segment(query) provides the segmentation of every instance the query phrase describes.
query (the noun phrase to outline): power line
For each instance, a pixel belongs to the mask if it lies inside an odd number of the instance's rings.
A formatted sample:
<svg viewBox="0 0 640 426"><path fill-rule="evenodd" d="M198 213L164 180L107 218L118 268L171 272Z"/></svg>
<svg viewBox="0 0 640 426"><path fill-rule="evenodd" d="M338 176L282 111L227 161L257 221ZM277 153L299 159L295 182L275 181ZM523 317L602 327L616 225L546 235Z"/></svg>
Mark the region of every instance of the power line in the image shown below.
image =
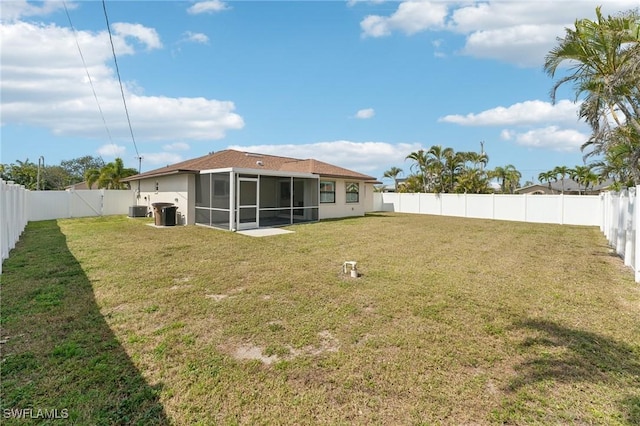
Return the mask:
<svg viewBox="0 0 640 426"><path fill-rule="evenodd" d="M103 9L112 50L115 66L120 88L122 98L127 119L130 133L139 163L139 173L141 166L141 160L142 158L139 153L135 139L127 106L124 93L123 87L116 56L110 25L106 8L105 0L102 0Z"/></svg>
<svg viewBox="0 0 640 426"><path fill-rule="evenodd" d="M63 1L63 4L68 21L74 35L75 41L87 76L99 111L104 125L110 142L113 144L111 134L107 125L105 117L96 93L94 85L91 77L79 43L77 33L72 23L65 1Z"/></svg>

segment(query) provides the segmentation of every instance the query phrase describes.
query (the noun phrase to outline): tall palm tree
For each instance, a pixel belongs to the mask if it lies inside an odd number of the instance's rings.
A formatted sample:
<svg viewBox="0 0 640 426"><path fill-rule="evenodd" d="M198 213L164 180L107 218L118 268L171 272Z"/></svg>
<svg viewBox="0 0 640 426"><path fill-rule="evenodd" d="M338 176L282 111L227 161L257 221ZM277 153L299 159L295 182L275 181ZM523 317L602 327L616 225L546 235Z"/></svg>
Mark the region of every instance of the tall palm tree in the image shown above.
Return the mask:
<svg viewBox="0 0 640 426"><path fill-rule="evenodd" d="M440 145L432 145L428 151L428 154L430 158L430 165L429 170L432 177L433 185L433 189L436 193L445 192L446 183L445 182L446 158L454 153L452 148L444 148Z"/></svg>
<svg viewBox="0 0 640 426"><path fill-rule="evenodd" d="M100 176L100 170L96 169L89 169L85 171L84 176L85 181L90 190L91 189L92 189L93 184L94 184L99 180Z"/></svg>
<svg viewBox="0 0 640 426"><path fill-rule="evenodd" d="M443 188L445 192L453 192L455 187L457 175L463 170L466 161L465 157L466 153L462 152L456 152L451 148L447 148L444 153L445 164L444 165L445 172Z"/></svg>
<svg viewBox="0 0 640 426"><path fill-rule="evenodd" d="M413 160L414 164L411 165L411 169L414 174L416 169L421 182L421 192L427 192L428 188L428 177L429 173L430 159L428 155L424 150L420 149L420 150L412 152L408 155L407 155L406 159Z"/></svg>
<svg viewBox="0 0 640 426"><path fill-rule="evenodd" d="M620 143L628 145L631 149L629 163L636 184L640 184L640 16L638 10L631 10L614 17L609 16L605 18L599 6L596 10L597 21L583 19L575 21L575 29L567 28L564 38L559 39L559 44L549 52L545 59L544 68L550 76L554 77L560 65L566 62L570 65L569 74L556 81L550 93L554 102L558 88L567 83L573 83L576 99L584 96L578 115L592 127L592 136L582 148L592 149L587 155L605 154L608 150Z"/></svg>
<svg viewBox="0 0 640 426"><path fill-rule="evenodd" d="M389 169L389 170L385 171L383 176L386 178L390 178L393 179L395 192L398 192L398 175L404 171L400 168L394 166Z"/></svg>
<svg viewBox="0 0 640 426"><path fill-rule="evenodd" d="M565 178L570 175L570 171L571 169L566 166L557 166L551 171L554 173L555 179L556 181L560 180L557 178L560 177L562 188L562 192L564 195L565 185Z"/></svg>
<svg viewBox="0 0 640 426"><path fill-rule="evenodd" d="M501 193L513 193L519 185L521 174L513 165L509 164L509 165L503 167L499 166L497 167L489 173L489 176L493 178L497 178L501 188Z"/></svg>
<svg viewBox="0 0 640 426"><path fill-rule="evenodd" d="M554 179L554 175L553 171L547 171L545 172L541 172L538 176L538 180L542 183L547 182L548 184L549 190L551 190L551 180Z"/></svg>
<svg viewBox="0 0 640 426"><path fill-rule="evenodd" d="M593 185L598 182L598 178L596 174L592 172L591 168L588 166L576 166L570 170L571 176L578 184L579 196L582 192L582 186L583 184L585 193L588 189L589 185Z"/></svg>

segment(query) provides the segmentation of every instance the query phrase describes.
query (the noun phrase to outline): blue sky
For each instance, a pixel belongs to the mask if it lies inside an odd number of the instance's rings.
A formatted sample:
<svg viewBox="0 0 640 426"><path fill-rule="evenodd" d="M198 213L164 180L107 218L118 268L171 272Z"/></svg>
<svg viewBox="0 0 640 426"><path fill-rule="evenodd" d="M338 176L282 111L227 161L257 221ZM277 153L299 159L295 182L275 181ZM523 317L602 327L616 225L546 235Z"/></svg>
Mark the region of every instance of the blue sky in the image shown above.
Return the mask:
<svg viewBox="0 0 640 426"><path fill-rule="evenodd" d="M602 4L605 15L639 6L637 0L565 1L261 1L107 1L106 6L133 131L144 171L227 148L303 158L315 158L381 178L384 171L395 165L409 174L411 163L404 159L410 152L436 145L479 151L481 140L490 159L488 168L513 164L522 172L524 182L557 165L582 165L580 145L586 141L590 129L576 118L577 107L569 87L560 91L556 105L551 104L549 93L554 81L541 70L544 56L577 18L593 18L596 5ZM0 162L35 161L42 155L49 166L85 155L101 156L107 163L119 155L130 168L138 165L116 74L102 3L97 1L65 2L75 31L74 35L61 2L6 1L0 2L1 130L2 142ZM87 66L85 70L76 39Z"/></svg>

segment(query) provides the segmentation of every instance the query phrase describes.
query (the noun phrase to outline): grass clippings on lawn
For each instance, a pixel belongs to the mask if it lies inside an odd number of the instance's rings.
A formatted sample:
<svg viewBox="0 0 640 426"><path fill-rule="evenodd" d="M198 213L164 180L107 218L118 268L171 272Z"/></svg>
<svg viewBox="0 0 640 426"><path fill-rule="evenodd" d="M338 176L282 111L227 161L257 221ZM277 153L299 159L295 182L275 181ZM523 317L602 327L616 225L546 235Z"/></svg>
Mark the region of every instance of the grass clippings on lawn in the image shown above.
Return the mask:
<svg viewBox="0 0 640 426"><path fill-rule="evenodd" d="M293 226L291 234L256 238L196 226L155 229L144 224L149 220L112 217L30 223L22 239L2 268L2 409L22 408L65 409L78 424L631 424L640 423L640 291L631 274L610 251L599 229L414 215L376 214L365 217ZM348 260L358 261L359 279L342 275L342 263Z"/></svg>

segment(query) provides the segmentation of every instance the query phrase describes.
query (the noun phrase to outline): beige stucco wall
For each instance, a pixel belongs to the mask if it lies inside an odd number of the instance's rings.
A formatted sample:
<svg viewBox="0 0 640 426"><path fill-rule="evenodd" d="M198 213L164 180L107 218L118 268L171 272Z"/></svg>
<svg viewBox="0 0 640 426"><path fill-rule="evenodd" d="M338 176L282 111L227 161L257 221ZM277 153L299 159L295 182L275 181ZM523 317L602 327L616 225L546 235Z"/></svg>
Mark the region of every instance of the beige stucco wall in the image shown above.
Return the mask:
<svg viewBox="0 0 640 426"><path fill-rule="evenodd" d="M191 174L180 174L144 179L140 181L140 196L137 204L147 206L149 211L153 212L152 203L159 202L169 202L178 206L177 215L177 224L182 225L191 225L195 223L195 195L189 198L188 194L195 194L195 176ZM335 203L319 203L319 219L324 219L354 216L362 216L367 212L373 211L373 185L362 182L358 182L360 186L359 203L346 203L346 182L357 182L342 179L326 178L320 180L330 180L336 182L336 198ZM270 192L276 188L261 188L261 191ZM132 189L137 190L137 182L132 182ZM158 190L156 192L156 182Z"/></svg>
<svg viewBox="0 0 640 426"><path fill-rule="evenodd" d="M181 174L144 179L140 181L140 196L138 200L138 204L147 206L149 211L153 212L152 204L158 202L166 202L171 203L177 206L177 224L182 225L195 223L195 197L188 198L188 193L195 194L195 177L191 174ZM136 190L138 186L137 182L131 182L132 189Z"/></svg>
<svg viewBox="0 0 640 426"><path fill-rule="evenodd" d="M345 217L354 216L363 216L365 213L373 210L373 185L358 181L360 187L359 198L359 203L346 203L346 186L347 182L357 182L342 179L324 178L320 178L321 181L336 181L335 203L320 203L319 212L319 219L324 219Z"/></svg>

